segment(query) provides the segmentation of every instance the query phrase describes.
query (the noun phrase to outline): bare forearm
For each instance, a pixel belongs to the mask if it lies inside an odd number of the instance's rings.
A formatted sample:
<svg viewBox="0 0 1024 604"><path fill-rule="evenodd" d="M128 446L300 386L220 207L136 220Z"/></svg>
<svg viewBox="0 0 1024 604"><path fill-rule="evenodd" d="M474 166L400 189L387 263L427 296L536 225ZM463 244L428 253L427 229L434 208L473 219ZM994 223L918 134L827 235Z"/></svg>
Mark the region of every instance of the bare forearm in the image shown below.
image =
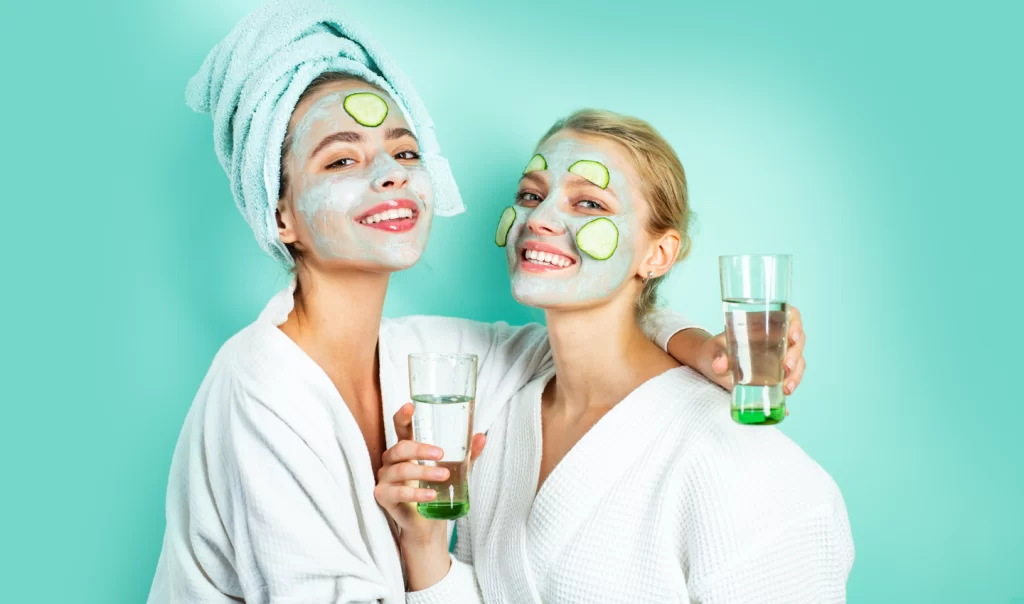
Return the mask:
<svg viewBox="0 0 1024 604"><path fill-rule="evenodd" d="M702 371L700 355L699 354L702 347L713 335L699 328L690 328L678 332L668 341L667 352L679 362L684 365Z"/></svg>
<svg viewBox="0 0 1024 604"><path fill-rule="evenodd" d="M446 531L433 531L433 533L428 539L400 539L402 554L406 564L407 584L408 591L417 591L429 588L442 580L448 574L451 564L451 558L448 552Z"/></svg>

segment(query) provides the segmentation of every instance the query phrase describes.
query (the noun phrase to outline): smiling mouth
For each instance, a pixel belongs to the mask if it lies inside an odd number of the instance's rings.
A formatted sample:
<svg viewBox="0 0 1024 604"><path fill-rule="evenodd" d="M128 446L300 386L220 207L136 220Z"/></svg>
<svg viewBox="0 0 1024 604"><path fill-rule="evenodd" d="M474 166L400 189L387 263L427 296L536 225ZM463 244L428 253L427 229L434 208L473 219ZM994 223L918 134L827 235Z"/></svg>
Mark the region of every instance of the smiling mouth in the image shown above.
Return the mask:
<svg viewBox="0 0 1024 604"><path fill-rule="evenodd" d="M414 228L418 220L419 213L414 202L404 199L387 201L372 208L355 221L360 225L379 230L390 232L405 232Z"/></svg>
<svg viewBox="0 0 1024 604"><path fill-rule="evenodd" d="M523 249L520 254L521 261L520 265L522 269L535 272L548 272L565 270L576 264L575 259L557 253L532 249Z"/></svg>

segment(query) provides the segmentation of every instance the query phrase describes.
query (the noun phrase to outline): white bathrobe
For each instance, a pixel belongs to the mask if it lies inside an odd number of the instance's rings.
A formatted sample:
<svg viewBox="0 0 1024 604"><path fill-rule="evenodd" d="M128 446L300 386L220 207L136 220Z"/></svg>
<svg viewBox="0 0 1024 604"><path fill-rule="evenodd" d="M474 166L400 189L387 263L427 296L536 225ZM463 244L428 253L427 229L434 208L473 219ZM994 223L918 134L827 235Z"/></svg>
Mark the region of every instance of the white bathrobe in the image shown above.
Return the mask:
<svg viewBox="0 0 1024 604"><path fill-rule="evenodd" d="M257 320L230 339L217 354L187 416L172 461L167 498L167 525L160 559L149 598L149 604L215 604L244 601L249 604L392 603L404 602L404 583L400 559L388 521L373 497L375 482L365 442L354 417L324 371L278 328L293 308L293 284L273 298ZM476 353L479 358L474 430L483 432L519 389L552 366L546 328L535 324L520 328L438 317L410 317L382 321L379 338L380 379L388 447L396 442L391 416L409 400L407 354L427 351ZM679 315L665 313L647 329L663 347L674 332L689 326Z"/></svg>
<svg viewBox="0 0 1024 604"><path fill-rule="evenodd" d="M666 603L670 602L816 604L845 601L845 585L855 555L846 511L840 491L827 473L776 428L735 424L729 415L728 394L684 367L650 379L612 409L570 450L537 491L542 449L541 394L551 375L542 376L524 388L492 424L486 448L471 476L471 513L457 522L458 538L451 570L439 584L407 595L408 604L511 603Z"/></svg>

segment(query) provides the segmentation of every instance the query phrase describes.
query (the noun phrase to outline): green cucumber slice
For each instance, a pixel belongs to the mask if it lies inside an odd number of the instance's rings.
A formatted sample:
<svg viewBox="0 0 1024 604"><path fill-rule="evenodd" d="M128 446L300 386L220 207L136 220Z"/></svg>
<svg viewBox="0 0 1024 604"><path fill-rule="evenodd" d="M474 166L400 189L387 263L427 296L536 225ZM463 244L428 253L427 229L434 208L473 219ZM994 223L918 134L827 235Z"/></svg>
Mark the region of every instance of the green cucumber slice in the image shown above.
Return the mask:
<svg viewBox="0 0 1024 604"><path fill-rule="evenodd" d="M609 218L601 217L586 224L577 232L576 243L580 250L597 260L605 260L611 257L617 247L619 233L615 224Z"/></svg>
<svg viewBox="0 0 1024 604"><path fill-rule="evenodd" d="M530 172L540 170L547 170L547 163L545 158L540 154L536 154L530 160L523 172L524 175Z"/></svg>
<svg viewBox="0 0 1024 604"><path fill-rule="evenodd" d="M389 112L387 103L378 95L368 92L358 92L346 96L343 103L345 111L360 124L367 127L376 127L383 123Z"/></svg>
<svg viewBox="0 0 1024 604"><path fill-rule="evenodd" d="M576 174L584 178L603 189L608 186L610 179L608 170L604 165L599 162L590 160L579 160L570 166L568 170L571 173Z"/></svg>
<svg viewBox="0 0 1024 604"><path fill-rule="evenodd" d="M516 213L514 207L510 206L504 209L501 215L495 236L495 244L499 247L505 247L507 243L507 237L516 218Z"/></svg>

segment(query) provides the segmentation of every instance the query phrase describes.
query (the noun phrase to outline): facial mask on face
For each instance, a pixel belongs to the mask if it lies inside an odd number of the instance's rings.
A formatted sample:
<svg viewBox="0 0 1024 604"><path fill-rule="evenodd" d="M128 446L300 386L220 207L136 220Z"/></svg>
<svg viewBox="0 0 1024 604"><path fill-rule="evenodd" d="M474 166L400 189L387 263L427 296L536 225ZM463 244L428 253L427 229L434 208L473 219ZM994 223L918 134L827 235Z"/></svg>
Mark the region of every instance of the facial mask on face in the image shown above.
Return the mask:
<svg viewBox="0 0 1024 604"><path fill-rule="evenodd" d="M344 158L347 153L336 158L327 151L310 160L310 152L324 137L341 132L354 132L371 141L380 134L372 134L363 127L376 127L384 123L388 110L385 100L373 92L339 93L327 94L314 103L296 126L293 133L292 174L296 174L293 187L295 209L305 219L316 255L325 260L343 260L395 270L411 267L419 258L426 244L432 211L432 186L425 171L420 165L402 165L384 147L374 148L373 144L357 143L366 155L362 161L333 168L325 167ZM382 186L388 181L407 185Z"/></svg>
<svg viewBox="0 0 1024 604"><path fill-rule="evenodd" d="M618 231L613 222L604 218L598 218L585 225L577 234L576 241L578 247L593 258L606 261L614 252L618 243ZM581 176L603 189L607 187L609 180L609 172L603 164L588 160L575 161L567 171ZM500 247L505 247L508 234L516 217L515 207L509 206L502 212L495 237L495 243ZM547 169L547 162L543 155L535 154L525 168L523 174Z"/></svg>
<svg viewBox="0 0 1024 604"><path fill-rule="evenodd" d="M556 138L546 143L530 161L524 173L545 169L550 171L549 190L544 200L532 208L517 205L503 213L495 240L498 245L505 242L514 297L523 303L542 307L583 303L604 298L616 290L629 277L634 256L632 238L640 230L626 177L599 148L581 141ZM597 217L572 210L567 203L569 178L567 173L582 177L602 188L610 187L622 206L617 213L609 216ZM574 265L562 266L566 260L555 255L540 257L541 271L526 270L521 265L526 241L549 244L573 256ZM526 224L532 219L542 227L538 233L531 232Z"/></svg>

